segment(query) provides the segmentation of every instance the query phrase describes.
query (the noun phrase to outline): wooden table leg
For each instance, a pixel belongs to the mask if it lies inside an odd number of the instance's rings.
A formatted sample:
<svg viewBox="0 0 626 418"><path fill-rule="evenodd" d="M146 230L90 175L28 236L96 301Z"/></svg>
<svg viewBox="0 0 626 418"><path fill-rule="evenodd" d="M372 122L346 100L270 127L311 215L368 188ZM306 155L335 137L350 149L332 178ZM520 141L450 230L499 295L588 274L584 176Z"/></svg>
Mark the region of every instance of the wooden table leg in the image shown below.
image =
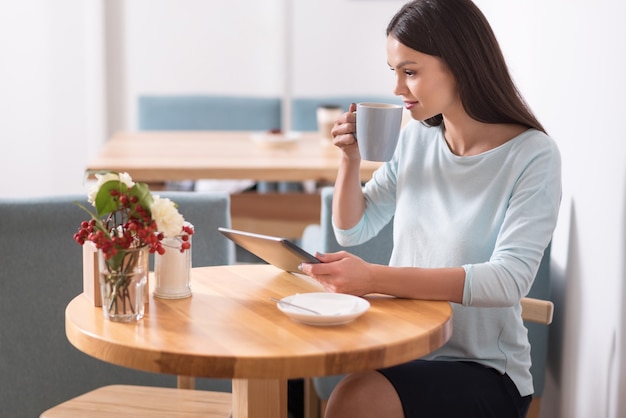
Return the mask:
<svg viewBox="0 0 626 418"><path fill-rule="evenodd" d="M232 383L233 401L233 418L287 418L287 380L273 379L233 379Z"/></svg>
<svg viewBox="0 0 626 418"><path fill-rule="evenodd" d="M304 381L304 418L320 418L320 400L314 387L312 378L305 378Z"/></svg>
<svg viewBox="0 0 626 418"><path fill-rule="evenodd" d="M195 378L191 376L184 376L181 375L177 376L177 387L180 389L195 389Z"/></svg>

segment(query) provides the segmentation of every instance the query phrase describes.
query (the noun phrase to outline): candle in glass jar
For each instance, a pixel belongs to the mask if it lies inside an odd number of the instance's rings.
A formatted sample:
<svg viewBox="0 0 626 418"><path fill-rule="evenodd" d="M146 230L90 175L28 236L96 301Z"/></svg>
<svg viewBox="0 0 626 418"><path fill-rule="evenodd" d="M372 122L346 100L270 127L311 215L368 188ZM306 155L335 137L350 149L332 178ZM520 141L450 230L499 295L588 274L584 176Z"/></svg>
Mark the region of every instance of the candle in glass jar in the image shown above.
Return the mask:
<svg viewBox="0 0 626 418"><path fill-rule="evenodd" d="M155 285L154 296L162 298L183 298L191 295L190 279L191 263L191 249L181 251L181 246L183 242L182 235L176 237L163 239L162 244L165 249L165 253L161 255L156 253L155 260ZM187 241L190 242L191 238L189 235Z"/></svg>

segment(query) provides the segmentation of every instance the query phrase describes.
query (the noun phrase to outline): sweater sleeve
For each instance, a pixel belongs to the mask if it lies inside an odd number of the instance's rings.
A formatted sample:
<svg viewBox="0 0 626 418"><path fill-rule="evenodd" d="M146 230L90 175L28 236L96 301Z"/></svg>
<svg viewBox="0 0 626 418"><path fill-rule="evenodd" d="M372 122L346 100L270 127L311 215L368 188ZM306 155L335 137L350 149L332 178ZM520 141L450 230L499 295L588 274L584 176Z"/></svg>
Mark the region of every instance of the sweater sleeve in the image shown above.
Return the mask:
<svg viewBox="0 0 626 418"><path fill-rule="evenodd" d="M516 180L508 201L504 220L501 226L492 255L487 262L463 265L466 275L464 289L463 306L510 306L515 304L529 292L538 269L545 249L550 241L556 224L561 198L561 175L560 156L555 144L548 138L543 138L547 144L537 153L521 153L521 158L528 156L524 169Z"/></svg>
<svg viewBox="0 0 626 418"><path fill-rule="evenodd" d="M530 290L545 249L550 242L556 223L561 197L561 176L560 155L555 142L548 136L535 130L530 130L501 146L476 156L458 156L451 153L440 129L423 127L415 123L407 125L393 159L375 172L373 177L364 187L367 209L358 224L347 230L334 228L337 239L342 246L358 245L374 237L389 220L394 216L394 240L390 266L434 268L463 266L465 273L463 305L477 307L504 307L516 305Z"/></svg>

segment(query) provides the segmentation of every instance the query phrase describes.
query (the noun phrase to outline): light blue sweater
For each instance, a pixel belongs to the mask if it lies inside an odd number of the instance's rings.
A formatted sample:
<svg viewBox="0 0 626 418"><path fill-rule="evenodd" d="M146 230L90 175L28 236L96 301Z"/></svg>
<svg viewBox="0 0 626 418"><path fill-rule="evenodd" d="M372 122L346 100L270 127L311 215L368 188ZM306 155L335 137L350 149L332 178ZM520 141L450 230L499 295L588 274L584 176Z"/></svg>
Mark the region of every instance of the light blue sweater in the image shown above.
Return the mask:
<svg viewBox="0 0 626 418"><path fill-rule="evenodd" d="M453 335L447 344L427 357L428 359L476 361L509 375L523 396L534 393L530 371L530 347L521 317L520 299L528 293L556 224L561 196L560 154L554 141L543 133L531 129L497 148L475 156L461 157L453 154L446 144L441 127L427 127L413 120L403 131L392 161L384 164L365 185L366 209L363 217L356 226L348 230L334 229L338 242L346 246L359 244L374 236L394 216L394 243L390 266L441 267L464 267L465 282L462 306L453 303Z"/></svg>

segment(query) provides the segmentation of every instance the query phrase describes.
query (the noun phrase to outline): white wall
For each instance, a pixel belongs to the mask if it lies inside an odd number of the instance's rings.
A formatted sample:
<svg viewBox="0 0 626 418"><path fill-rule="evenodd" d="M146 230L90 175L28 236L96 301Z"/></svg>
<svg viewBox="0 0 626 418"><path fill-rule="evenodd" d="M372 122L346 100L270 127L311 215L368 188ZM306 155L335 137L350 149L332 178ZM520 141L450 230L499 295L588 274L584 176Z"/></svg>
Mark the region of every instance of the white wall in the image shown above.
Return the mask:
<svg viewBox="0 0 626 418"><path fill-rule="evenodd" d="M492 21L520 87L546 127L559 144L563 156L564 208L554 243L555 293L557 302L557 326L562 327L561 341L552 339L551 363L561 362L552 372L549 392L562 396L559 404L553 405L545 416L582 417L626 416L626 403L617 415L618 393L626 394L626 385L618 392L617 383L620 357L626 367L625 339L626 319L624 312L626 271L624 267L626 230L626 135L619 125L626 114L626 83L623 76L626 72L626 29L622 21L626 14L626 3L615 0L602 0L595 2L556 0L545 1L537 0L515 1L479 0L479 4Z"/></svg>
<svg viewBox="0 0 626 418"><path fill-rule="evenodd" d="M389 94L392 81L384 53L384 32L387 21L403 2L396 0L238 0L182 0L55 0L21 0L0 4L0 115L3 150L0 154L0 196L64 193L80 189L82 164L114 129L135 129L137 95L152 93L226 93L260 95L291 94L303 95L360 93ZM626 417L626 402L617 396L626 392L626 135L621 125L625 115L626 33L626 5L618 0L506 0L477 0L494 27L518 85L562 151L565 194L561 219L553 243L554 298L557 308L551 338L549 385L543 401L543 417ZM290 26L294 37L285 36Z"/></svg>
<svg viewBox="0 0 626 418"><path fill-rule="evenodd" d="M101 53L102 26L99 2L25 0L0 3L0 140L2 147L0 154L0 196L46 195L61 192L82 192L82 178L85 160L105 138L102 131L103 116L102 112Z"/></svg>
<svg viewBox="0 0 626 418"><path fill-rule="evenodd" d="M199 93L256 95L261 96L279 96L283 88L284 70L284 13L282 0L237 1L159 0L134 0L121 3L122 32L125 40L122 58L125 79L121 81L125 101L128 111L122 127L135 129L137 117L136 102L139 94L194 94ZM109 27L119 25L120 21L109 21Z"/></svg>
<svg viewBox="0 0 626 418"><path fill-rule="evenodd" d="M400 0L388 0L384 1L328 0L304 1L294 1L293 21L294 45L292 54L293 70L293 96L309 96L354 94L360 92L373 95L391 96L395 79L387 63L385 44L386 39L385 34L387 23L404 2Z"/></svg>
<svg viewBox="0 0 626 418"><path fill-rule="evenodd" d="M291 96L341 95L356 92L390 95L393 79L386 63L384 34L387 22L403 1L350 1L322 0L310 1L270 0L239 2L206 2L195 0L174 1L168 0L135 0L127 3L117 0L106 3L113 16L107 23L108 32L125 40L109 58L123 68L123 77L110 84L112 94L124 96L118 106L126 108L126 113L118 118L118 128L137 129L137 97L142 94L199 93L283 96L287 99ZM346 23L345 17L359 15L359 19Z"/></svg>

